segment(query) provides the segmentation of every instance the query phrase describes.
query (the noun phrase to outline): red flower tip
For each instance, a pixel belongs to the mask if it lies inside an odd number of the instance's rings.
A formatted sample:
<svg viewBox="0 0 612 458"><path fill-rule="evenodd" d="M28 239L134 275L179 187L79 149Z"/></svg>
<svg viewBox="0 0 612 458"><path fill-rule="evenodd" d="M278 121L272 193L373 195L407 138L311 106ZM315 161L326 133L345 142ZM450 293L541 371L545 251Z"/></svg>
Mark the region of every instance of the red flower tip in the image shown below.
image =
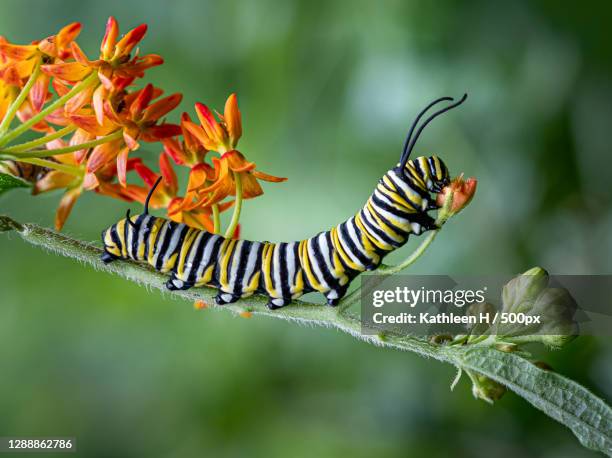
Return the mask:
<svg viewBox="0 0 612 458"><path fill-rule="evenodd" d="M443 205L449 192L453 194L452 206L451 207L450 212L454 214L458 213L468 205L472 199L476 191L477 185L477 179L472 177L466 180L463 179L463 173L460 176L452 180L450 184L444 188L437 196L437 203L441 206Z"/></svg>

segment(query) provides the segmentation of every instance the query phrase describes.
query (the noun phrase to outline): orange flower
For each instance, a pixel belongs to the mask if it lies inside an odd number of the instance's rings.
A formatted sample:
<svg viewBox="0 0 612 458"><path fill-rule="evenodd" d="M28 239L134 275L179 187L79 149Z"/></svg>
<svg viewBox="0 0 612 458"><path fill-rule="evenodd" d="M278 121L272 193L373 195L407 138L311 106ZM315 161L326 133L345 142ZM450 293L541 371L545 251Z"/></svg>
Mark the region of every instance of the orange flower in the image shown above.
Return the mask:
<svg viewBox="0 0 612 458"><path fill-rule="evenodd" d="M112 100L102 101L101 106L91 110L86 110L81 113L70 115L71 121L80 128L95 136L105 136L122 129L122 137L110 142L95 147L88 159L87 168L88 172L95 172L101 167L117 158L117 175L120 183L126 186L126 167L129 151L139 148L138 140L141 139L146 142L153 142L176 135L180 134L180 127L176 125L167 123L157 124L158 120L172 110L180 103L182 97L179 93L171 95L151 104L152 99L160 95L161 91L149 84L143 89L127 94L113 106ZM102 117L98 111L103 110Z"/></svg>
<svg viewBox="0 0 612 458"><path fill-rule="evenodd" d="M117 80L128 79L143 76L146 69L162 64L163 60L160 56L151 54L140 57L136 55L131 58L131 53L134 48L143 38L147 29L146 25L142 24L128 32L124 37L117 41L119 34L117 21L111 16L107 23L105 35L101 44L99 60L90 61L75 42L71 42L71 51L76 62L59 63L42 66L42 70L49 75L68 81L80 81L93 71L97 71L101 82L109 90L115 87Z"/></svg>
<svg viewBox="0 0 612 458"><path fill-rule="evenodd" d="M463 179L463 173L460 176L452 180L449 186L443 188L441 192L437 195L436 199L439 206L442 206L449 192L452 192L453 196L452 205L450 211L453 214L458 213L468 205L472 199L476 191L477 185L477 180L473 177L466 180Z"/></svg>
<svg viewBox="0 0 612 458"><path fill-rule="evenodd" d="M183 141L180 142L174 138L168 138L161 140L164 146L164 150L174 161L178 165L184 165L192 168L197 165L203 163L208 151L191 133L186 126L193 123L190 117L187 113L182 113L181 118L181 124L180 124Z"/></svg>
<svg viewBox="0 0 612 458"><path fill-rule="evenodd" d="M257 180L261 180L271 182L281 182L286 181L286 178L277 177L255 170L256 165L252 162L248 162L242 154L238 150L233 150L223 154L220 158L213 158L214 169L214 174L212 177L208 173L207 178L214 183L207 186L206 182L188 190L193 191L198 190L198 197L194 202L186 201L183 207L188 210L195 207L205 206L209 206L219 202L227 197L236 195L236 185L234 173L238 174L241 180L242 186L242 198L247 199L254 198L264 193Z"/></svg>
<svg viewBox="0 0 612 458"><path fill-rule="evenodd" d="M29 45L17 45L9 43L6 39L0 37L0 78L6 83L17 87L21 89L34 70L35 66L43 61L52 63L73 57L70 46L81 30L81 24L75 22L64 27L55 35ZM41 72L37 77L28 95L29 111L32 115L39 112L50 97L48 90L50 77ZM21 118L28 117L22 114Z"/></svg>
<svg viewBox="0 0 612 458"><path fill-rule="evenodd" d="M213 232L214 227L211 208L205 207L194 208L187 210L180 208L184 198L177 195L178 191L178 184L176 175L168 158L165 154L160 154L159 165L162 178L159 189L152 196L149 204L151 208L166 208L168 217L174 221L183 223L193 227ZM105 185L106 192L113 190L132 200L144 203L149 190L160 176L144 165L140 159L135 159L133 168L147 186L137 186L129 184L124 188L117 185ZM233 206L233 201L222 205L219 211L224 211Z"/></svg>
<svg viewBox="0 0 612 458"><path fill-rule="evenodd" d="M242 134L241 114L238 108L237 99L235 94L231 94L228 98L226 102L223 116L217 113L218 121L210 110L206 105L200 103L196 103L195 107L200 122L200 126L190 121L185 120L182 125L200 142L202 146L208 150L215 151L222 153L232 150L236 147L238 141Z"/></svg>

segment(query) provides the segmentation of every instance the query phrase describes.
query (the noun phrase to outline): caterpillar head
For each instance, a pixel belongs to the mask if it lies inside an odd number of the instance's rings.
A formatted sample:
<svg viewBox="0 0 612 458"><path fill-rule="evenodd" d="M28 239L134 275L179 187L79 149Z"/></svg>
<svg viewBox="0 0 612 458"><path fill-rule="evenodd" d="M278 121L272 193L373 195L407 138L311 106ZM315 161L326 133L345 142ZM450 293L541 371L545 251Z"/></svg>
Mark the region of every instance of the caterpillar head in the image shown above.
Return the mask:
<svg viewBox="0 0 612 458"><path fill-rule="evenodd" d="M449 185L451 180L449 171L446 165L438 156L433 155L428 157L419 157L413 160L407 162L404 171L404 175L413 178L420 182L421 186L433 193L437 193L441 192L443 188Z"/></svg>
<svg viewBox="0 0 612 458"><path fill-rule="evenodd" d="M104 251L101 257L102 262L109 263L120 258L127 258L122 253L129 253L125 246L128 240L127 233L131 230L138 232L139 226L138 220L141 215L137 215L134 217L130 217L130 210L128 209L125 217L102 232L102 239L104 246ZM163 177L160 176L150 190L146 198L144 205L144 211L143 215L148 215L149 201L155 189Z"/></svg>
<svg viewBox="0 0 612 458"><path fill-rule="evenodd" d="M104 246L104 251L101 256L102 262L109 263L116 259L122 258L122 244L119 238L113 236L113 232L117 233L116 232L116 226L120 223L117 223L106 229L102 233L102 239Z"/></svg>
<svg viewBox="0 0 612 458"><path fill-rule="evenodd" d="M399 168L406 178L416 179L422 182L422 185L431 192L439 193L442 189L450 183L450 175L448 169L442 160L436 156L424 157L420 157L410 161L408 160L416 142L424 129L430 122L438 116L462 104L468 98L466 93L461 99L433 113L424 121L420 123L421 119L431 107L439 103L445 101L455 101L450 97L442 97L432 102L423 109L415 119L410 129L406 139L400 160Z"/></svg>

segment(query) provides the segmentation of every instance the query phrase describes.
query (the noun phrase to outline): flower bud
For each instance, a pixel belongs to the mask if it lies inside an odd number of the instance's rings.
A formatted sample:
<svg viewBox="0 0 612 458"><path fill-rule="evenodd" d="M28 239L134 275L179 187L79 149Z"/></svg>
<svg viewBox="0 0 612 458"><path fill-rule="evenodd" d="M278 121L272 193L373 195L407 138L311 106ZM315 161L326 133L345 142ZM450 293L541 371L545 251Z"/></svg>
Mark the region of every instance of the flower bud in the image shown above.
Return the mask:
<svg viewBox="0 0 612 458"><path fill-rule="evenodd" d="M471 379L473 383L472 388L472 392L475 398L480 399L492 404L495 401L500 400L507 390L505 386L483 375L472 373Z"/></svg>
<svg viewBox="0 0 612 458"><path fill-rule="evenodd" d="M466 180L463 179L463 174L452 180L450 184L444 188L443 188L441 192L437 194L436 199L438 205L443 206L449 193L452 193L452 204L449 210L449 213L454 214L458 213L470 203L476 191L477 184L477 180L473 177Z"/></svg>
<svg viewBox="0 0 612 458"><path fill-rule="evenodd" d="M547 285L549 280L548 273L543 269L539 267L535 267L511 280L503 287L502 293L503 311L516 313L528 311L532 306L534 301Z"/></svg>

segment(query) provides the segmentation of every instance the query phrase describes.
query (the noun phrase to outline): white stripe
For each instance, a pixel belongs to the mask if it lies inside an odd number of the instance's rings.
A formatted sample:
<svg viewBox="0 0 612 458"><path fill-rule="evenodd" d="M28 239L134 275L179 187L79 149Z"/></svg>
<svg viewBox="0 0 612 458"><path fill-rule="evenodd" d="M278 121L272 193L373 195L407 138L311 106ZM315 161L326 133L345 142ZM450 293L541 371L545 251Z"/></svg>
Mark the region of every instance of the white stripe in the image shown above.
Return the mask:
<svg viewBox="0 0 612 458"><path fill-rule="evenodd" d="M135 257L139 256L138 255L139 247L144 243L145 233L146 231L147 233L147 225L150 220L152 217L148 214L143 220L139 230L138 237L137 252L135 253ZM148 253L144 253L145 260L148 255Z"/></svg>
<svg viewBox="0 0 612 458"><path fill-rule="evenodd" d="M289 281L290 291L292 294L295 292L296 280L295 275L296 277L296 260L294 252L296 242L292 242L287 244L286 253L286 260L288 277Z"/></svg>
<svg viewBox="0 0 612 458"><path fill-rule="evenodd" d="M343 238L343 234L341 233L340 226L343 224L345 224L350 234L349 226L350 227L349 223L353 218L347 222L343 223L336 228L337 232L338 238L343 247L345 253L346 253L353 263L362 268L365 269L365 267L359 260L352 252L347 241Z"/></svg>
<svg viewBox="0 0 612 458"><path fill-rule="evenodd" d="M203 276L204 270L208 267L212 252L214 246L216 242L221 236L216 235L212 235L207 241L202 258L198 267L196 274L196 282L200 280Z"/></svg>
<svg viewBox="0 0 612 458"><path fill-rule="evenodd" d="M316 260L314 252L312 245L314 239L312 238L307 240L307 248L311 267L313 272L317 278L318 282L320 283L324 290L319 292L325 292L331 290L330 285L327 284L324 279L321 271Z"/></svg>
<svg viewBox="0 0 612 458"><path fill-rule="evenodd" d="M232 254L231 263L229 267L230 272L229 273L229 280L228 285L232 292L234 291L236 284L237 277L238 267L240 263L241 252L244 241L240 239L234 246L234 250Z"/></svg>
<svg viewBox="0 0 612 458"><path fill-rule="evenodd" d="M242 282L242 291L246 290L252 280L252 278L255 273L258 252L261 245L261 243L257 242L252 242L248 256L247 265L246 263L245 271Z"/></svg>
<svg viewBox="0 0 612 458"><path fill-rule="evenodd" d="M152 265L155 266L159 257L161 248L167 232L169 225L169 221L164 221L157 237L156 240L154 255L152 262Z"/></svg>
<svg viewBox="0 0 612 458"><path fill-rule="evenodd" d="M176 226L172 234L171 240L167 250L162 260L163 265L165 265L169 258L176 248L179 242L180 237L186 227L183 223Z"/></svg>
<svg viewBox="0 0 612 458"><path fill-rule="evenodd" d="M185 262L183 272L183 277L185 281L187 281L191 272L194 268L193 263L195 256L197 252L202 239L205 233L204 231L200 231L197 236L195 240L191 245L189 254Z"/></svg>

